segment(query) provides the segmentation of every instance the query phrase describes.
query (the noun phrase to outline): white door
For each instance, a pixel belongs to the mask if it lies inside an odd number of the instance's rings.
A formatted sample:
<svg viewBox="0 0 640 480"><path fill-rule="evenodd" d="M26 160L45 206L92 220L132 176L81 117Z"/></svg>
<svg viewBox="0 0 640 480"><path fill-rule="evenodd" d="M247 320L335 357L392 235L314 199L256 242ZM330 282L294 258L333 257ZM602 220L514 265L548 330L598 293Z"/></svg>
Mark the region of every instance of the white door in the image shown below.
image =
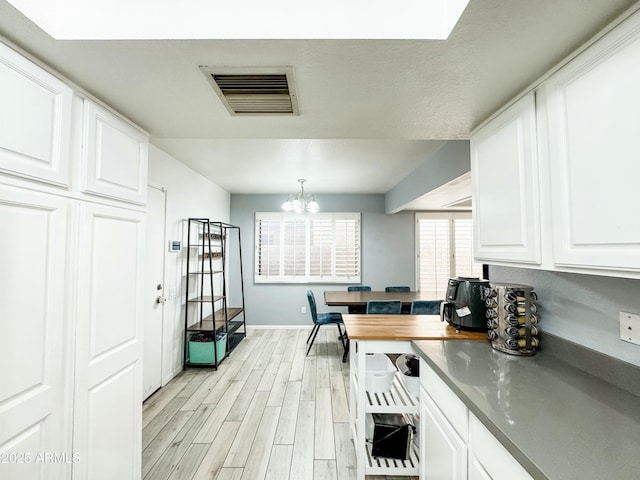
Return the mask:
<svg viewBox="0 0 640 480"><path fill-rule="evenodd" d="M78 318L76 332L76 383L74 409L74 452L79 454L81 461L73 465L73 478L97 480L139 480L141 475L142 385L142 328L144 313L142 298L144 279L143 261L145 213L126 209L91 204L81 205L78 288Z"/></svg>
<svg viewBox="0 0 640 480"><path fill-rule="evenodd" d="M0 237L0 349L0 478L4 480L43 480L68 478L69 463L74 461L70 443L69 392L71 368L68 338L70 333L65 314L65 279L69 201L63 198L0 185L0 223L2 230ZM45 452L55 453L59 462L45 462Z"/></svg>
<svg viewBox="0 0 640 480"><path fill-rule="evenodd" d="M162 380L162 333L164 306L164 264L165 242L165 207L166 191L149 186L148 190L147 203L147 228L145 254L145 280L144 293L145 317L143 331L143 399L147 398L161 386Z"/></svg>

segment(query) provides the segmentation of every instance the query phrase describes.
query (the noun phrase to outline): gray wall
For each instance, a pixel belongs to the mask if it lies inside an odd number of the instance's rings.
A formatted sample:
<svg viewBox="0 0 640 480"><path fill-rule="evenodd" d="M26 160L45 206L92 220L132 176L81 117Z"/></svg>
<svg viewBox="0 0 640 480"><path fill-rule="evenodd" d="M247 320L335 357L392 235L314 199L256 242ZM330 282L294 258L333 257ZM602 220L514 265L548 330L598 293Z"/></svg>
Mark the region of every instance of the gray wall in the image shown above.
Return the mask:
<svg viewBox="0 0 640 480"><path fill-rule="evenodd" d="M415 290L415 266L414 213L385 214L385 195L315 195L323 212L361 212L362 236L362 284L369 285L375 290L380 290L389 285L408 285ZM319 311L347 311L339 308L329 308L324 305L323 294L325 290L346 290L345 284L254 284L254 228L255 212L280 211L280 206L288 195L284 193L280 195L231 195L230 223L241 227L245 294L246 322L250 325L311 325L310 313L301 314L301 306L307 306L306 291L310 289L314 291Z"/></svg>
<svg viewBox="0 0 640 480"><path fill-rule="evenodd" d="M512 282L533 286L539 297L540 327L542 332L548 332L618 359L640 366L640 346L619 340L619 310L640 314L640 280L544 271L506 267L490 266L489 277L492 282Z"/></svg>
<svg viewBox="0 0 640 480"><path fill-rule="evenodd" d="M435 152L410 174L401 181L386 194L385 211L389 213L397 212L408 203L470 171L470 144L468 140L454 140L448 142Z"/></svg>

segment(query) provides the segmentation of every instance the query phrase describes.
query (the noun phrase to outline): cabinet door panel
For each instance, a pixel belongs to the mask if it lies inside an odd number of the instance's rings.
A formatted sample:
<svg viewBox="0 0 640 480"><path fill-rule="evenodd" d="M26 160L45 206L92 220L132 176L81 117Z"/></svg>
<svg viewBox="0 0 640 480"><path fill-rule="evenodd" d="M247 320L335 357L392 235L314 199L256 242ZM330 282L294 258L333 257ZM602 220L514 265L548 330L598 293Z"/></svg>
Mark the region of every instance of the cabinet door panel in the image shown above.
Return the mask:
<svg viewBox="0 0 640 480"><path fill-rule="evenodd" d="M554 241L554 260L557 265L640 271L640 192L637 181L640 176L640 164L637 160L637 127L640 123L640 67L637 60L640 56L640 34L626 25L610 34L548 80L542 90L548 107L548 117Z"/></svg>
<svg viewBox="0 0 640 480"><path fill-rule="evenodd" d="M70 146L72 90L61 81L6 46L0 44L0 106L0 171L2 171L67 187L69 183L69 152Z"/></svg>
<svg viewBox="0 0 640 480"><path fill-rule="evenodd" d="M474 210L474 256L480 260L513 261L540 264L540 224L534 95L528 94L471 137L471 160Z"/></svg>
<svg viewBox="0 0 640 480"><path fill-rule="evenodd" d="M487 477L497 480L532 480L532 478L527 472L506 449L486 428L474 415L469 414L470 441L469 444L471 461L480 465L480 467L475 467L474 475L480 473ZM479 477L475 476L472 478L484 478L481 474ZM474 471L470 466L470 472Z"/></svg>
<svg viewBox="0 0 640 480"><path fill-rule="evenodd" d="M467 448L465 443L457 434L441 413L436 405L422 388L421 390L420 405L420 428L421 436L420 440L421 456L421 480L467 480Z"/></svg>
<svg viewBox="0 0 640 480"><path fill-rule="evenodd" d="M83 191L90 193L140 204L146 203L148 137L110 112L87 100L85 104L84 114L85 118L85 142L86 146L84 154L85 171Z"/></svg>
<svg viewBox="0 0 640 480"><path fill-rule="evenodd" d="M117 208L92 205L83 205L82 210L83 228L80 241L79 306L79 321L77 327L76 395L75 408L74 447L87 461L74 465L74 474L81 478L104 479L136 479L140 477L142 387L141 348L142 309L140 296L143 278L142 263L142 250L144 243L143 216L139 213Z"/></svg>
<svg viewBox="0 0 640 480"><path fill-rule="evenodd" d="M10 464L0 463L0 479L59 479L68 467L60 463L37 463L37 456L46 452L72 456L69 431L64 429L69 422L67 414L71 398L67 393L70 367L64 333L68 328L65 324L64 301L68 214L68 204L66 199L0 186L0 223L4 227L0 238L0 367L0 452L28 455L31 460L27 466L26 456Z"/></svg>

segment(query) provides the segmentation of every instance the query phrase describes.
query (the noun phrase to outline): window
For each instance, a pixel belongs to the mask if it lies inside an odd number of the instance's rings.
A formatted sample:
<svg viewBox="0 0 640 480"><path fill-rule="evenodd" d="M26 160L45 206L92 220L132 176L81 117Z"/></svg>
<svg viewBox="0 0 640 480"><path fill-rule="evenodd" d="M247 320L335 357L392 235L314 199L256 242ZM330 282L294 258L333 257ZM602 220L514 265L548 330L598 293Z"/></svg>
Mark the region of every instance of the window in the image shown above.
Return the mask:
<svg viewBox="0 0 640 480"><path fill-rule="evenodd" d="M310 215L280 212L257 212L255 218L255 282L260 283L356 283L360 281L360 213L317 213Z"/></svg>
<svg viewBox="0 0 640 480"><path fill-rule="evenodd" d="M471 214L466 212L452 212L450 213L421 213L416 215L417 229L416 228L418 266L417 264L419 290L432 295L436 298L444 298L449 278L454 278L459 276L474 277L482 277L482 265L473 261L473 232Z"/></svg>

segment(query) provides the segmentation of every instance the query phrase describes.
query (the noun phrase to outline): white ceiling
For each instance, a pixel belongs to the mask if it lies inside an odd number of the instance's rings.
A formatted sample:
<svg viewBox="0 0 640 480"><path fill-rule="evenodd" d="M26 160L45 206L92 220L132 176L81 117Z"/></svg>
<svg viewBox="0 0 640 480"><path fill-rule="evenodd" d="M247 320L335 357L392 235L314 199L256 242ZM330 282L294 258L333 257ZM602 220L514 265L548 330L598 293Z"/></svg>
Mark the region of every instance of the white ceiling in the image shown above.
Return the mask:
<svg viewBox="0 0 640 480"><path fill-rule="evenodd" d="M471 0L448 40L54 40L5 1L0 0L0 34L51 66L89 92L149 131L153 143L232 193L279 193L297 190L297 178L308 178L306 189L312 193L385 193L449 139L467 139L472 129L631 6L638 2L629 0ZM258 117L231 117L198 68L202 66L291 66L294 70L300 116Z"/></svg>

